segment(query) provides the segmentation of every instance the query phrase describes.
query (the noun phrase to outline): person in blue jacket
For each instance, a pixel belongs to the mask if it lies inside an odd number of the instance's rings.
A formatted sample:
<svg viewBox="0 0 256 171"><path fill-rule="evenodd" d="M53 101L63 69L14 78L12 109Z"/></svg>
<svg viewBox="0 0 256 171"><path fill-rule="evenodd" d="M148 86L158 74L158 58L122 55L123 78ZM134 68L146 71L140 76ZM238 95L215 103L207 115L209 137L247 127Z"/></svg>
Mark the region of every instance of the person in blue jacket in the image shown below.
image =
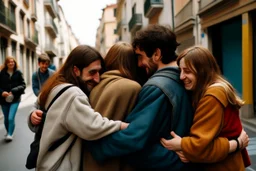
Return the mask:
<svg viewBox="0 0 256 171"><path fill-rule="evenodd" d="M50 76L52 76L55 71L49 68L48 68L50 64L50 60L49 56L45 53L42 53L38 58L38 65L39 67L37 71L33 73L32 78L32 88L35 95L36 96L38 96L41 88L46 81Z"/></svg>
<svg viewBox="0 0 256 171"><path fill-rule="evenodd" d="M164 137L170 139L170 131L180 132L177 134L183 136L188 135L193 119L193 113L190 99L182 83L179 78L180 71L176 63L177 56L175 50L179 44L176 40L176 36L169 27L158 25L150 25L147 27L137 32L132 42L138 61L138 66L144 68L147 72L149 78L142 88L139 94L136 105L125 121L130 123L127 129L115 133L96 141L87 143L93 156L97 161L102 162L113 157L124 157L126 162L132 165L139 170L143 169L152 170L181 170L186 168L185 164L181 162L177 154L173 151L169 151L160 145L160 138Z"/></svg>

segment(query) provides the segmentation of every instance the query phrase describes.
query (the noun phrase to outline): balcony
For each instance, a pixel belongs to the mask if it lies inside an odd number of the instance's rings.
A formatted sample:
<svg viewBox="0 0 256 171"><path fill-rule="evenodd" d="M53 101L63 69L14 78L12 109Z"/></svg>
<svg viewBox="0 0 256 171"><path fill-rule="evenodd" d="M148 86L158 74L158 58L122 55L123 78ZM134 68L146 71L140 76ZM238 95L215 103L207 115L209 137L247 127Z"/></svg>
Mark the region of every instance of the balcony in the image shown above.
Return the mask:
<svg viewBox="0 0 256 171"><path fill-rule="evenodd" d="M50 18L46 19L45 20L45 27L48 31L50 35L54 38L58 37L57 36L57 28L53 20L54 19L48 19Z"/></svg>
<svg viewBox="0 0 256 171"><path fill-rule="evenodd" d="M16 26L14 14L10 14L10 10L4 6L3 2L1 0L0 5L0 32L7 35L16 34Z"/></svg>
<svg viewBox="0 0 256 171"><path fill-rule="evenodd" d="M27 46L34 48L36 48L36 47L38 44L38 31L36 30L35 29L32 36L28 35L30 36L24 36L24 40Z"/></svg>
<svg viewBox="0 0 256 171"><path fill-rule="evenodd" d="M32 7L31 20L34 22L38 21L37 20L37 15L36 10L37 12L36 7L36 1L32 1L33 4L32 5L33 9Z"/></svg>
<svg viewBox="0 0 256 171"><path fill-rule="evenodd" d="M51 43L47 42L49 43L46 43L45 48L45 52L51 57L57 56L57 50L55 46Z"/></svg>
<svg viewBox="0 0 256 171"><path fill-rule="evenodd" d="M131 20L129 22L129 28L130 32L134 32L138 30L142 27L142 14L133 14Z"/></svg>
<svg viewBox="0 0 256 171"><path fill-rule="evenodd" d="M32 48L36 48L37 44L35 43L31 37L28 37L24 36L24 40L26 45Z"/></svg>
<svg viewBox="0 0 256 171"><path fill-rule="evenodd" d="M144 13L145 17L150 18L154 16L160 12L161 12L161 11L163 8L163 0L146 0L144 4Z"/></svg>
<svg viewBox="0 0 256 171"><path fill-rule="evenodd" d="M223 8L224 6L228 7L230 3L234 3L238 1L239 0L200 0L199 3L199 13L198 13L201 18L201 15L208 14L206 13L210 14L212 10L213 11L219 8Z"/></svg>
<svg viewBox="0 0 256 171"><path fill-rule="evenodd" d="M57 17L57 11L55 6L53 0L44 0L44 4L46 8L52 17L55 18Z"/></svg>
<svg viewBox="0 0 256 171"><path fill-rule="evenodd" d="M178 14L176 14L174 21L175 19L175 32L177 33L183 30L185 30L193 28L193 27L195 23L195 16L193 14L193 5L192 0L190 0Z"/></svg>

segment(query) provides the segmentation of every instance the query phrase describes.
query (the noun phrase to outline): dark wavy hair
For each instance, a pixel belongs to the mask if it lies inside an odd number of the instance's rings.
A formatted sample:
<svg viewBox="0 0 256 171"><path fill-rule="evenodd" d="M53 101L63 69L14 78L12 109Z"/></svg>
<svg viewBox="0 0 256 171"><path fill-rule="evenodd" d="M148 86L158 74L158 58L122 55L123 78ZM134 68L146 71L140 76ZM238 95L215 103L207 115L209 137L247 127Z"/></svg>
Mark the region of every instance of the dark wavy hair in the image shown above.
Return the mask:
<svg viewBox="0 0 256 171"><path fill-rule="evenodd" d="M176 60L177 56L175 52L177 47L177 46L181 45L176 41L176 35L172 32L170 27L156 24L152 25L150 25L147 27L137 32L133 39L132 46L133 44L133 48L139 48L140 50L145 52L147 56L151 58L153 54L156 50L158 47L161 51L162 57L161 61L165 64L167 64L171 62Z"/></svg>

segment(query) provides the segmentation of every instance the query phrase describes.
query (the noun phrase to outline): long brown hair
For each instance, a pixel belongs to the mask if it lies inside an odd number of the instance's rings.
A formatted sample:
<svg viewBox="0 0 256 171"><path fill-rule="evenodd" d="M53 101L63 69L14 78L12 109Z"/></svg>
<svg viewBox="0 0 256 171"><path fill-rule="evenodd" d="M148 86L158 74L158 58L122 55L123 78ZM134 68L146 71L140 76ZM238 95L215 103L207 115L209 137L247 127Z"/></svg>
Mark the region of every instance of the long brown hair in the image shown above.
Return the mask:
<svg viewBox="0 0 256 171"><path fill-rule="evenodd" d="M79 82L73 70L74 65L75 66L81 71L86 67L88 66L93 62L97 60L100 60L103 66L103 59L99 52L97 51L93 48L89 46L85 45L80 45L73 49L70 53L62 67L47 80L44 84L41 90L41 92L39 98L39 102L40 106L44 108L46 103L46 101L51 90L56 86L63 83L70 83L74 85L79 87Z"/></svg>
<svg viewBox="0 0 256 171"><path fill-rule="evenodd" d="M15 64L14 69L12 70L16 71L18 69L18 65L16 59L15 58L11 56L7 56L5 60L3 65L2 66L0 70L8 70L8 66L7 65L10 60L13 60Z"/></svg>
<svg viewBox="0 0 256 171"><path fill-rule="evenodd" d="M180 65L180 59L184 59L185 64L192 72L196 77L196 84L194 88L195 91L192 92L193 96L193 106L196 107L209 86L214 86L216 82L218 86L222 86L225 90L226 95L228 99L229 103L238 108L240 108L244 103L244 101L237 95L235 90L233 86L221 75L221 72L215 58L209 50L201 46L195 46L185 50L178 56L177 61L178 65Z"/></svg>
<svg viewBox="0 0 256 171"><path fill-rule="evenodd" d="M134 55L134 51L132 45L131 45L128 43L122 42L118 42L112 46L106 55L104 60L105 62L106 70L119 70L124 77L135 80L136 73L137 61Z"/></svg>

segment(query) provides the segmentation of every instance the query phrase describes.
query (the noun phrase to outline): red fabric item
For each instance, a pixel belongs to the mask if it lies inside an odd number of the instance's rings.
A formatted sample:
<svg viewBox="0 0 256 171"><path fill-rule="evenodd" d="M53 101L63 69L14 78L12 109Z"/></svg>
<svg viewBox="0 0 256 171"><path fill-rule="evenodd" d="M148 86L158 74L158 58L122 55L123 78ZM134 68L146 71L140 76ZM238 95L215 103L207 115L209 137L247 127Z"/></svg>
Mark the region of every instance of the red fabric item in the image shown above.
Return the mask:
<svg viewBox="0 0 256 171"><path fill-rule="evenodd" d="M224 125L221 132L220 132L219 136L221 137L225 137L229 139L229 140L233 139L238 138L242 130L242 125L239 116L239 110L235 108L230 105L228 105L225 110L224 117ZM251 163L250 158L246 149L247 148L245 148L241 150L242 155L245 167L247 167L251 165Z"/></svg>

